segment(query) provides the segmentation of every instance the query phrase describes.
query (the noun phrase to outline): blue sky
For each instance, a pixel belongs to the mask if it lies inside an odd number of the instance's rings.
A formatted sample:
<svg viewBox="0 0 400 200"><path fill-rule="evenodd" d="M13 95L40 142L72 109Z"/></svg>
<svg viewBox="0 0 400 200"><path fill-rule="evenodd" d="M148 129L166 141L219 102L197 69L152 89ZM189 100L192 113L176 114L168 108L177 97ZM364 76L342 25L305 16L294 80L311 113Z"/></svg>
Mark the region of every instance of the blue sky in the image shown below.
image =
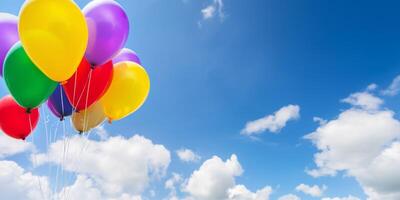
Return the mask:
<svg viewBox="0 0 400 200"><path fill-rule="evenodd" d="M336 176L313 177L306 173L306 169L315 169L314 154L323 150L316 146L324 141L315 139L315 144L303 137L325 126L312 121L315 116L340 124L340 114L352 110L375 117L381 112L394 112L393 119L387 125L395 128L387 130L378 125L371 127L377 131L370 134L393 131L393 138L386 138L384 145L393 145L400 137L397 132L398 121L399 97L384 92L390 84L395 91L397 83L392 80L400 73L400 32L398 8L400 4L396 1L377 2L373 1L325 1L305 0L301 1L267 0L234 1L230 0L119 0L120 4L127 10L131 24L131 33L126 46L138 52L151 79L152 86L149 98L140 110L127 118L103 127L111 137L120 135L128 139L137 133L156 144L163 145L171 157L164 175L151 181L142 191L134 193L145 199L162 199L167 197L171 191L164 187L164 183L174 172L182 175L182 188L190 184L191 175L215 155L225 161L235 154L244 172L234 177L236 185L241 184L254 193L269 185L273 191L269 199L275 199L291 193L303 199L320 199L324 197L347 197L351 195L360 199L377 198L365 191L367 186L388 200L395 199L399 189L386 196L370 182L364 180L353 163L337 167L327 166L337 172ZM251 137L241 134L247 123L270 115L287 105L297 105L300 110L297 119L290 118L275 134L269 128ZM5 158L14 161L27 170L42 176L49 172L46 167L34 168L28 159L32 151ZM2 0L0 4L1 12L18 13L23 0ZM44 153L49 147L43 142L45 125L42 118L35 137L37 151ZM318 185L320 189L325 185L327 189L320 195L310 196L294 188L303 183L310 186ZM182 162L175 152L180 149L190 149L201 157L197 162ZM183 199L190 196L201 200L193 190L176 188L178 197ZM1 83L0 94L8 94L5 84ZM323 139L327 134L329 126L318 133ZM378 84L376 89L365 89L372 83ZM328 156L326 163L340 162ZM80 0L76 3L83 7L88 1ZM54 126L56 119L50 116L50 126ZM215 8L214 12L207 14L205 8ZM356 93L361 94L350 97L346 103L340 101ZM68 134L74 133L66 122ZM50 114L42 108L42 117ZM379 157L385 149L378 145L382 150L374 157ZM328 142L328 147L334 149L335 145ZM100 141L95 135L90 139ZM343 135L351 135L353 129ZM352 138L342 138L348 142ZM373 100L380 99L384 104ZM355 141L354 148L360 145ZM73 184L73 180L65 184Z"/></svg>

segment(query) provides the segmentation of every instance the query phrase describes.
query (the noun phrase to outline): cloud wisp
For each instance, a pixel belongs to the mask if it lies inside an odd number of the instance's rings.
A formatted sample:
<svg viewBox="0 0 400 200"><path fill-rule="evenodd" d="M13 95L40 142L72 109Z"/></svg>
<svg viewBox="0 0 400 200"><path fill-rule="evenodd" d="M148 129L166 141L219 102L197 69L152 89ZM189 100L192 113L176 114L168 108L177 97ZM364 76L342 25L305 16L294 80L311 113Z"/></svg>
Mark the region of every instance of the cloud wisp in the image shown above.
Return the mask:
<svg viewBox="0 0 400 200"><path fill-rule="evenodd" d="M181 149L177 151L176 152L178 156L181 161L189 163L192 162L197 162L201 160L201 157L192 151L193 150L187 149Z"/></svg>
<svg viewBox="0 0 400 200"><path fill-rule="evenodd" d="M263 132L268 131L272 133L277 133L279 132L286 126L287 122L301 118L300 117L300 106L296 105L290 105L283 107L277 111L275 113L253 121L247 122L245 127L241 132L242 135L251 136L263 133Z"/></svg>

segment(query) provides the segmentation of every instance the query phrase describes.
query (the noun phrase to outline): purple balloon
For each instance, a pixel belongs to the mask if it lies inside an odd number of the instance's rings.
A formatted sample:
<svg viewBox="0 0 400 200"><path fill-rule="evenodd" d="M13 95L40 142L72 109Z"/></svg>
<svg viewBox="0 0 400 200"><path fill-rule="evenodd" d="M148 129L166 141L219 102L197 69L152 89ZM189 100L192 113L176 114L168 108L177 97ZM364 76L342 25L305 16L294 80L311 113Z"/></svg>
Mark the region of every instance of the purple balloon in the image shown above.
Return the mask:
<svg viewBox="0 0 400 200"><path fill-rule="evenodd" d="M134 62L140 65L141 65L141 61L137 54L137 53L132 50L125 48L118 53L118 55L112 60L114 64L115 63L121 62L128 61Z"/></svg>
<svg viewBox="0 0 400 200"><path fill-rule="evenodd" d="M58 86L51 96L49 98L47 102L47 104L50 110L54 115L62 120L64 119L64 117L72 115L73 109L73 108L68 99L62 86L60 85L58 85Z"/></svg>
<svg viewBox="0 0 400 200"><path fill-rule="evenodd" d="M18 17L15 16L10 14L4 13L0 13L0 75L3 76L3 64L7 54L13 45L19 41L18 28Z"/></svg>
<svg viewBox="0 0 400 200"><path fill-rule="evenodd" d="M92 1L83 9L86 19L89 31L89 40L85 56L92 65L100 65L105 63L115 57L124 46L128 37L129 31L129 23L127 15L121 6L116 2L112 0L95 0L97 1Z"/></svg>

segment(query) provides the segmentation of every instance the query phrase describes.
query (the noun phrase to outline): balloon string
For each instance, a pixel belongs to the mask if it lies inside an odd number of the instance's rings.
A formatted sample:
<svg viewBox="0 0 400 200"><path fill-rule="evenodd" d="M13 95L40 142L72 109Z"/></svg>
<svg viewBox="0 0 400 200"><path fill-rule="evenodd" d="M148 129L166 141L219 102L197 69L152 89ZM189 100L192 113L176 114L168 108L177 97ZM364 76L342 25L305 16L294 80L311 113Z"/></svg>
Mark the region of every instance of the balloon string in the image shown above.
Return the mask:
<svg viewBox="0 0 400 200"><path fill-rule="evenodd" d="M79 70L77 70L75 75L73 76L75 76L74 79L74 86L73 97L73 101L71 102L75 102L76 90L77 82L77 78Z"/></svg>
<svg viewBox="0 0 400 200"><path fill-rule="evenodd" d="M51 133L49 133L48 126L48 114L45 109L44 107L40 107L40 108L44 114L44 123L46 139L46 149L49 149L49 146L51 138ZM48 174L51 174L52 170L50 169L52 168L51 165L48 165L47 170Z"/></svg>
<svg viewBox="0 0 400 200"><path fill-rule="evenodd" d="M47 199L44 194L40 178L38 175L37 177L39 185L39 190L40 188L41 194L43 199ZM30 127L30 133L32 133L33 129L31 118L31 114L28 114L29 123ZM36 165L38 164L36 154L33 154L34 166L38 166ZM34 138L35 134L32 134L32 143L34 146L35 142Z"/></svg>
<svg viewBox="0 0 400 200"><path fill-rule="evenodd" d="M90 141L89 139L91 134L93 130L89 130L87 136L83 136L84 140L82 143L82 146L79 151L77 148L76 150L73 162L71 162L71 168L74 169L75 169L80 166L78 164L81 162L83 153L87 146L88 147L90 145ZM64 195L64 200L66 200L70 199L71 196L69 195L71 194L70 190L66 191L67 194ZM72 174L70 174L67 178L67 182L70 182L72 178ZM74 172L75 176L77 173L78 172ZM80 170L75 170L78 171Z"/></svg>
<svg viewBox="0 0 400 200"><path fill-rule="evenodd" d="M63 129L64 144L63 153L63 158L61 172L62 182L62 186L65 186L65 166L68 161L67 160L68 150L69 146L67 146L68 140L69 140L67 136L66 129L65 121L66 120L62 121Z"/></svg>
<svg viewBox="0 0 400 200"><path fill-rule="evenodd" d="M89 121L87 117L87 110L88 110L87 108L89 95L90 93L91 81L92 77L93 69L90 69L89 77L88 86L86 97L85 108L86 108L84 112L85 112L84 115L84 128L83 128L84 130L83 131L87 129L88 127L88 121Z"/></svg>
<svg viewBox="0 0 400 200"><path fill-rule="evenodd" d="M65 125L65 121L63 119L65 114L63 98L63 90L61 86L60 89L60 94L61 108L61 112L62 110L61 116L63 127L63 137L64 142L63 151L63 157L61 172L62 182L63 187L65 183L64 180L64 175L65 171L64 166L66 158L66 154L67 150L66 143L67 138L66 134Z"/></svg>
<svg viewBox="0 0 400 200"><path fill-rule="evenodd" d="M55 195L58 190L58 180L60 165L57 165L56 169L55 184L54 193ZM58 130L60 122L61 121L58 121L55 128L53 140L53 143L56 142Z"/></svg>
<svg viewBox="0 0 400 200"><path fill-rule="evenodd" d="M65 120L62 120L63 130L64 141L63 156L62 167L61 169L62 185L65 186L65 165L68 159L67 156L69 152L69 149L70 139L67 135L66 129ZM63 89L61 88L60 96L61 100L62 114L62 118L64 118L65 112L65 110L63 98ZM64 192L64 197L65 195L65 189Z"/></svg>
<svg viewBox="0 0 400 200"><path fill-rule="evenodd" d="M87 107L88 101L89 92L90 86L90 82L92 73L92 69L90 69L90 73L88 79L86 79L86 81L84 85L84 87L82 91L79 95L77 102L75 102L76 96L76 90L78 73L79 69L76 73L74 79L75 80L74 83L73 101L74 104L77 105L78 105L82 98L84 93L83 91L85 91L88 86L88 89L86 97L86 103L85 107ZM64 152L64 156L66 153L67 152L69 152L69 147L70 141L67 141L68 145L69 146L63 149L65 150ZM86 110L85 108L84 124L85 124L86 118ZM65 147L66 144L64 140L64 147ZM78 155L74 158L79 157L79 155ZM65 158L65 157L63 159L63 163ZM65 193L64 195L64 200L65 198ZM68 140L70 140L69 138ZM85 125L84 126L85 128ZM65 133L64 134L65 136ZM64 178L63 179L64 181Z"/></svg>
<svg viewBox="0 0 400 200"><path fill-rule="evenodd" d="M81 101L83 96L84 96L84 92L88 86L89 87L91 87L87 85L90 85L92 71L93 71L91 68L89 74L88 79L86 79L86 81L84 85L84 87L82 91L79 95L77 102L74 103L77 105L78 105L80 101ZM88 97L89 92L87 92L86 99L86 103L85 107L87 107L87 103ZM90 88L87 89L88 91Z"/></svg>
<svg viewBox="0 0 400 200"><path fill-rule="evenodd" d="M86 109L84 110L83 129L82 131L85 131L88 127L89 120L87 114L87 108L90 91L91 86L91 82L93 70L91 67L87 81L87 84L85 84L85 88L87 85L87 89L85 103L85 107ZM78 158L80 162L81 158L81 156L85 149L89 139L91 132L92 131L87 131L89 132L86 136L82 136L86 139L85 140L79 154L75 157ZM78 162L74 162L75 164ZM82 97L81 95L80 99ZM80 101L80 100L81 99L77 100ZM77 161L77 160L78 159L74 160Z"/></svg>

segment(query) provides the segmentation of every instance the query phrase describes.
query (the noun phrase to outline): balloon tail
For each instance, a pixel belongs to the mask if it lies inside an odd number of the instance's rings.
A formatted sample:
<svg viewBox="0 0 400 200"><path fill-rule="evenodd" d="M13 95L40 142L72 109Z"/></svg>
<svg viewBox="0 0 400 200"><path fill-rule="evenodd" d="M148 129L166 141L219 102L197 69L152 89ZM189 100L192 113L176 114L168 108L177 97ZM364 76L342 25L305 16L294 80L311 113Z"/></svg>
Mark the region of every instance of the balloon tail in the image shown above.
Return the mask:
<svg viewBox="0 0 400 200"><path fill-rule="evenodd" d="M110 123L111 125L113 121L110 117L108 120L109 125Z"/></svg>

